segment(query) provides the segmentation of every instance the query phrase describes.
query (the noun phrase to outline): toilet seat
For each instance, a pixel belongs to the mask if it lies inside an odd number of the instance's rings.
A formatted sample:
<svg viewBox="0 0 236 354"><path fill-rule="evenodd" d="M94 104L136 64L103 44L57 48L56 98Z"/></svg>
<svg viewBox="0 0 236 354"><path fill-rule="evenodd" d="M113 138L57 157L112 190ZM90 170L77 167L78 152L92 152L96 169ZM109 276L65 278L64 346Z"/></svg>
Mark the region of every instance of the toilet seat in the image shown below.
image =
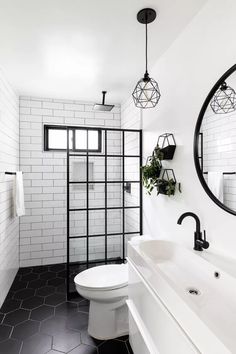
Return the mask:
<svg viewBox="0 0 236 354"><path fill-rule="evenodd" d="M128 268L127 264L115 264L113 265L104 265L91 268L84 271L78 274L74 279L75 284L81 288L81 289L95 291L105 291L122 288L128 285Z"/></svg>

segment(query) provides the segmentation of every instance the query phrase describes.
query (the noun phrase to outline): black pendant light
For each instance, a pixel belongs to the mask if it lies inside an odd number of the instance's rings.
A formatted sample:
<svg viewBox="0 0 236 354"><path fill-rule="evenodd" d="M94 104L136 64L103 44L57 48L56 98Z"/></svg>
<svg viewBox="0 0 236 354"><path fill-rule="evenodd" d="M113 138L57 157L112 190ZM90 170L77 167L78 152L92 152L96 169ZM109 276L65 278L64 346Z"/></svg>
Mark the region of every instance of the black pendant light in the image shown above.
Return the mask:
<svg viewBox="0 0 236 354"><path fill-rule="evenodd" d="M236 95L235 90L226 84L226 82L223 82L221 86L219 88L215 93L210 103L210 105L214 113L219 114L224 114L232 112L236 110Z"/></svg>
<svg viewBox="0 0 236 354"><path fill-rule="evenodd" d="M150 78L147 68L148 59L147 56L147 46L148 42L147 29L147 24L153 22L156 17L156 13L154 9L146 8L139 11L137 15L137 19L140 23L145 24L146 42L145 50L146 70L143 78L139 80L132 94L136 107L141 108L152 108L156 106L161 96L158 84L154 79Z"/></svg>

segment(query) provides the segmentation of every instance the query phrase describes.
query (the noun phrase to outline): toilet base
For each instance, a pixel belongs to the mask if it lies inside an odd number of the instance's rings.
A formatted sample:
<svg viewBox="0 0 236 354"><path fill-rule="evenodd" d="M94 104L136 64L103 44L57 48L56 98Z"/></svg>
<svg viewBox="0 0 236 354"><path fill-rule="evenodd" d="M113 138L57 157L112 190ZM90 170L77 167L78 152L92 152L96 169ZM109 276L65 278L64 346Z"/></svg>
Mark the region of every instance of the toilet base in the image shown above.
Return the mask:
<svg viewBox="0 0 236 354"><path fill-rule="evenodd" d="M102 340L106 340L116 338L121 336L128 335L129 331L128 320L128 310L125 300L126 302L127 297L116 302L112 302L106 303L98 302L91 300L90 303L89 315L88 332L91 336L97 339Z"/></svg>

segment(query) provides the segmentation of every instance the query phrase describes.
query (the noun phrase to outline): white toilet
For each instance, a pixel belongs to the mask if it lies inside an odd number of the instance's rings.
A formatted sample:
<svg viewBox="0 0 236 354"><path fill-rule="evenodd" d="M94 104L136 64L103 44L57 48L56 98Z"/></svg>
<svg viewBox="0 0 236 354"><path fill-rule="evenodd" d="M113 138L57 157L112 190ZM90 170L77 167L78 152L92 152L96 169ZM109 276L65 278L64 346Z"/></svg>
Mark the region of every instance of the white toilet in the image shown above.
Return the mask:
<svg viewBox="0 0 236 354"><path fill-rule="evenodd" d="M98 339L110 339L129 334L128 333L128 311L126 303L126 300L128 296L128 266L125 264L115 265L104 265L91 268L79 273L74 279L76 288L79 294L90 301L88 331L91 336Z"/></svg>

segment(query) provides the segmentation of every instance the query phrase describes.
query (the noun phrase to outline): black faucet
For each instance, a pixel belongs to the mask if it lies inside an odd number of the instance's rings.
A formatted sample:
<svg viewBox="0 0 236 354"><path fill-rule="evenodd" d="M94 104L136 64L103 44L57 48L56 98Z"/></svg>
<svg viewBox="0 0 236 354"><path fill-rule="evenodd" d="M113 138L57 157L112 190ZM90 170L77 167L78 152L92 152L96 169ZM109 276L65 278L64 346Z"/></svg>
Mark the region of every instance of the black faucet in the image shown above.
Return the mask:
<svg viewBox="0 0 236 354"><path fill-rule="evenodd" d="M196 230L194 233L194 250L199 251L203 251L203 248L206 249L209 247L209 242L206 241L206 234L204 229L204 238L202 238L202 234L200 226L200 222L199 217L195 214L191 212L186 212L180 216L177 222L180 226L181 225L184 218L190 216L194 218L196 222Z"/></svg>

